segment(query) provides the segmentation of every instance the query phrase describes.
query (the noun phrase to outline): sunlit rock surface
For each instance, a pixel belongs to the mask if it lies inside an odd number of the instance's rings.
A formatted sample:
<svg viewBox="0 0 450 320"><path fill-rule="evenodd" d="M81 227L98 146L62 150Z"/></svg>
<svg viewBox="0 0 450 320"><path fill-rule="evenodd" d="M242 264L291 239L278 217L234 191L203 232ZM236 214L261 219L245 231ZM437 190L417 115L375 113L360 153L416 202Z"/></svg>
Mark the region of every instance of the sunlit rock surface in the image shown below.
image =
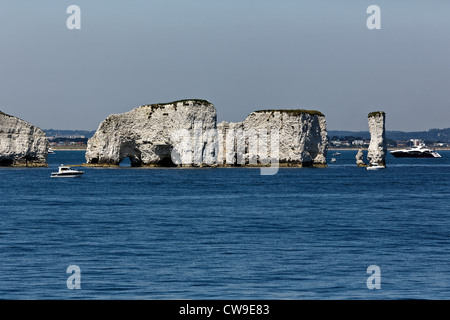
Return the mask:
<svg viewBox="0 0 450 320"><path fill-rule="evenodd" d="M19 166L38 167L47 166L47 160L49 144L44 131L21 119L4 113L0 111L0 166Z"/></svg>

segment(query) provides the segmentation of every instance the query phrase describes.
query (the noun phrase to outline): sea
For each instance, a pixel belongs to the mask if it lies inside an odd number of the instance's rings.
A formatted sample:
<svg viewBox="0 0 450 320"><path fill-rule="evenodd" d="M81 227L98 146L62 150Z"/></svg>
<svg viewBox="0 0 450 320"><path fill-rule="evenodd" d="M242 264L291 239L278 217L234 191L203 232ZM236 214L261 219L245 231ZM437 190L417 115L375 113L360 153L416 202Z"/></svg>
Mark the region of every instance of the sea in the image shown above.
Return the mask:
<svg viewBox="0 0 450 320"><path fill-rule="evenodd" d="M49 154L49 168L0 168L0 299L14 300L69 299L171 300L186 299L326 300L331 299L450 299L450 151L439 151L443 158L427 159L397 159L388 154L386 170L371 171L355 166L356 151L345 150L334 156L330 150L327 158L335 157L337 161L324 168L280 168L276 175L261 175L259 168L132 168L124 162L121 168L78 168L86 172L79 178L54 179L49 176L62 164L82 164L85 160L83 151L58 151Z"/></svg>

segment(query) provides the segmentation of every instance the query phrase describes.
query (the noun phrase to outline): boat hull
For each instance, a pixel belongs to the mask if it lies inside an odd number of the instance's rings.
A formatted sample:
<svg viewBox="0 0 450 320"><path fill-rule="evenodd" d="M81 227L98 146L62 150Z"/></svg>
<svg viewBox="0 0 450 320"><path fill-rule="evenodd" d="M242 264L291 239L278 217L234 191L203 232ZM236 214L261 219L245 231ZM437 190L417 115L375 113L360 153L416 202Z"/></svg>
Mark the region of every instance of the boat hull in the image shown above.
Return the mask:
<svg viewBox="0 0 450 320"><path fill-rule="evenodd" d="M73 178L80 177L85 173L83 172L80 172L76 173L52 173L51 177L54 178Z"/></svg>
<svg viewBox="0 0 450 320"><path fill-rule="evenodd" d="M421 152L391 152L392 155L397 158L436 158L439 157L432 154L433 153Z"/></svg>

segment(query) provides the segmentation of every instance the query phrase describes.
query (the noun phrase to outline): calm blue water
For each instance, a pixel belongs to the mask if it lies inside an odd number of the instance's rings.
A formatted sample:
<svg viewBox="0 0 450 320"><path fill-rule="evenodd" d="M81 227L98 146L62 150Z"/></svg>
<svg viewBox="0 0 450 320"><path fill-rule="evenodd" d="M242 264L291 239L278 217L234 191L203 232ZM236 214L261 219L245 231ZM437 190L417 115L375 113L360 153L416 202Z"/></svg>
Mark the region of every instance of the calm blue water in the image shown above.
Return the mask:
<svg viewBox="0 0 450 320"><path fill-rule="evenodd" d="M450 299L450 151L441 151L442 159L398 159L388 156L386 170L370 171L354 166L356 151L342 151L336 163L322 169L283 168L274 176L261 176L258 169L243 168L197 169L114 169L84 168L85 176L77 179L50 179L50 173L57 170L59 164L74 164L84 162L84 153L77 151L58 151L49 157L50 168L32 169L0 169L0 298L5 299L410 299ZM81 290L69 290L66 285L68 265L78 265L81 270ZM369 290L366 285L368 265L378 265L381 270L381 290Z"/></svg>

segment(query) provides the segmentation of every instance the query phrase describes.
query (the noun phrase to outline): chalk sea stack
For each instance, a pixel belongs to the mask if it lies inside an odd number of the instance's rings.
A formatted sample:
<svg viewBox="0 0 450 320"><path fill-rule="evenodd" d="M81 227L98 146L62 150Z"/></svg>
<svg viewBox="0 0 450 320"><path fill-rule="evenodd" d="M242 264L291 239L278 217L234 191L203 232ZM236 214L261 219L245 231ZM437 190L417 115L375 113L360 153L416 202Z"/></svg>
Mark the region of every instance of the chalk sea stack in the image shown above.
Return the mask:
<svg viewBox="0 0 450 320"><path fill-rule="evenodd" d="M111 115L101 123L95 134L88 142L86 157L87 164L95 166L118 166L124 158L129 158L133 167L144 166L174 166L171 155L174 145L178 142L173 140L173 132L193 131L196 123L200 123L203 131L216 128L216 109L211 103L205 100L191 99L193 100L183 100L160 104L145 105L122 114ZM201 148L206 152L207 148ZM208 157L205 153L204 158ZM203 155L200 160L202 163Z"/></svg>
<svg viewBox="0 0 450 320"><path fill-rule="evenodd" d="M231 166L267 165L266 160L288 166L325 166L328 144L325 119L324 115L317 111L305 110L265 110L252 112L243 122L235 123L222 122L218 126L215 106L206 100L190 99L161 104L145 105L123 114L111 115L101 123L94 136L89 140L86 155L87 166L118 166L124 158L130 158L132 166ZM276 152L269 142L267 146L266 159L262 158L257 147L261 147L261 132L266 132L268 140L277 137ZM180 162L174 161L174 155L178 153Z"/></svg>
<svg viewBox="0 0 450 320"><path fill-rule="evenodd" d="M364 158L363 153L363 149L359 149L355 157L357 166L360 167L364 167L368 166L364 163L363 156Z"/></svg>
<svg viewBox="0 0 450 320"><path fill-rule="evenodd" d="M44 131L21 119L4 113L0 111L0 166L31 167L43 167L47 166L47 160L49 144Z"/></svg>
<svg viewBox="0 0 450 320"><path fill-rule="evenodd" d="M370 165L377 164L381 166L385 166L385 159L387 150L385 132L385 112L382 111L370 112L368 116L369 129L371 138L370 143L368 149L367 159Z"/></svg>
<svg viewBox="0 0 450 320"><path fill-rule="evenodd" d="M271 136L273 132L277 133L279 143L277 153L278 161L280 166L326 166L326 157L328 145L325 116L318 111L313 110L293 109L276 109L272 110L263 110L252 112L243 122L235 123L223 122L218 125L219 132L223 135L222 139L223 143L223 153L225 157L223 164L229 164L238 163L238 151L239 139L244 145L243 161L246 166L252 162L262 162L261 154L256 154L252 145L256 146L261 138L260 133L267 133L268 147L267 155L271 162L274 156L271 152ZM236 142L235 144L231 143L228 137L229 133L234 131ZM239 130L248 133L254 132L254 135L242 136L235 133Z"/></svg>

